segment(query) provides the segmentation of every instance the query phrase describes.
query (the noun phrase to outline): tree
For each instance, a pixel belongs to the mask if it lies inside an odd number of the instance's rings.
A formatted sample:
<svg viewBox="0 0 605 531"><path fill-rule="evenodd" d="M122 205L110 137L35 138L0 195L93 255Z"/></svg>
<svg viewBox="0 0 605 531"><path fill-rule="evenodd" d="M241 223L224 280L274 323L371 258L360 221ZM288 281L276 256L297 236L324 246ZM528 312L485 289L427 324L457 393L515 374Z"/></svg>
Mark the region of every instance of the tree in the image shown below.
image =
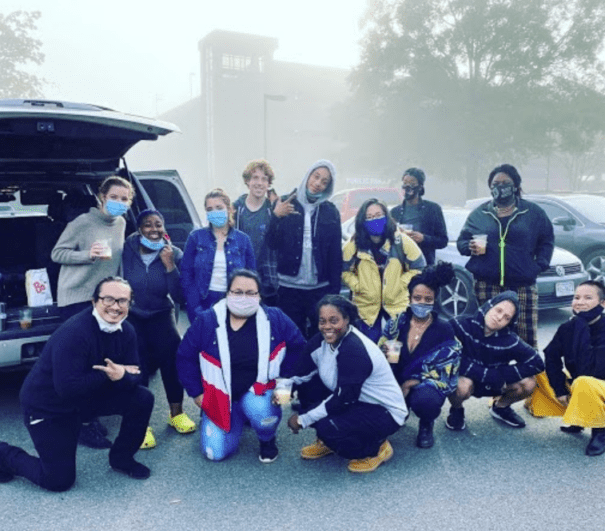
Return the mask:
<svg viewBox="0 0 605 531"><path fill-rule="evenodd" d="M36 22L40 16L40 12L15 11L7 15L0 14L0 97L40 97L42 93L43 80L35 75L26 71L24 67L31 63L39 65L44 62L44 55L41 51L42 43L30 35L36 28Z"/></svg>
<svg viewBox="0 0 605 531"><path fill-rule="evenodd" d="M362 141L377 148L376 161L388 161L400 170L404 164L419 161L431 171L450 177L465 175L468 198L477 196L477 175L506 160L521 162L532 156L552 152L554 138L565 144L583 126L575 110L589 103L593 106L592 121L584 139L605 129L604 63L600 58L605 34L605 3L599 0L378 0L371 3L365 19L366 31L362 44L362 61L349 78L354 92L348 112L341 111L340 115L362 115L376 123ZM349 141L353 152L360 152L359 138ZM563 107L567 121L563 122L557 115Z"/></svg>

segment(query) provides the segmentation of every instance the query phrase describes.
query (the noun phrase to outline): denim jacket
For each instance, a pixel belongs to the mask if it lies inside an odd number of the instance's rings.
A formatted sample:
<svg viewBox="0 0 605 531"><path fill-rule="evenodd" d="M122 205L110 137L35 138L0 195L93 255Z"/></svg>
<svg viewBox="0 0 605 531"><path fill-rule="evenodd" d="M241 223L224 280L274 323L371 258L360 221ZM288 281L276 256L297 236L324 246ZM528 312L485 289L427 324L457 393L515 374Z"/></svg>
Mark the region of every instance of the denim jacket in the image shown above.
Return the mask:
<svg viewBox="0 0 605 531"><path fill-rule="evenodd" d="M210 227L194 230L188 237L181 263L181 283L187 302L187 309L190 319L194 316L202 301L208 294L217 246L216 239ZM251 241L246 234L236 229L230 229L225 242L224 248L227 265L227 278L235 269L242 268L256 270L256 264Z"/></svg>

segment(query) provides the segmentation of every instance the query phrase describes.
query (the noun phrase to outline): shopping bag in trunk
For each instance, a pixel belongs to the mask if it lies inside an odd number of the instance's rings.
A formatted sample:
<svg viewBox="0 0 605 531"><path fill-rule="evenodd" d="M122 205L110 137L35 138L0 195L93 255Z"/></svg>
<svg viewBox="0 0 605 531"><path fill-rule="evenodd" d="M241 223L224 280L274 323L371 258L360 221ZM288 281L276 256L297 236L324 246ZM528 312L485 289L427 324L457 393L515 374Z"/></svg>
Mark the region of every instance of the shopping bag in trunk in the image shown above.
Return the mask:
<svg viewBox="0 0 605 531"><path fill-rule="evenodd" d="M54 304L47 271L44 267L43 269L35 269L26 271L25 279L27 299L29 307L36 307L50 305Z"/></svg>

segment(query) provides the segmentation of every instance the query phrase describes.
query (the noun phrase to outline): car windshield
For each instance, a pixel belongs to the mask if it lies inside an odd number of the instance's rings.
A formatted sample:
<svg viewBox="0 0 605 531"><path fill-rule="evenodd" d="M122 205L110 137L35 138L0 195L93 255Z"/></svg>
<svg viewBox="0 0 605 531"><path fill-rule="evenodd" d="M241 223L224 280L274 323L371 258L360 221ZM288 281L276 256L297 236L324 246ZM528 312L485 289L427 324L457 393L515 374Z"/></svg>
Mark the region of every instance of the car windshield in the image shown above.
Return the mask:
<svg viewBox="0 0 605 531"><path fill-rule="evenodd" d="M471 211L464 209L443 209L443 210L449 241L456 241L468 216Z"/></svg>
<svg viewBox="0 0 605 531"><path fill-rule="evenodd" d="M578 196L569 196L560 198L580 212L584 216L595 223L601 224L605 224L605 197L595 196L580 195Z"/></svg>

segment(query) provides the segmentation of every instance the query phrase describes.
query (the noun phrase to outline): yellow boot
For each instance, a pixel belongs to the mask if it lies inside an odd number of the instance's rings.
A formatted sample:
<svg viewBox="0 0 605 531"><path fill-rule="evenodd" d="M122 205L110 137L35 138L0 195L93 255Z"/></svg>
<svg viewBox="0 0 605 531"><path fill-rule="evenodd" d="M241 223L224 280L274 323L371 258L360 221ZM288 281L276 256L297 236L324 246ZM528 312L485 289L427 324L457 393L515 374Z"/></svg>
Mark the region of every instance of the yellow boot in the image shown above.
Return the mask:
<svg viewBox="0 0 605 531"><path fill-rule="evenodd" d="M383 463L391 459L394 453L392 447L388 441L385 441L381 446L378 453L375 457L368 457L361 459L354 459L349 462L348 467L349 471L359 473L371 472L375 470Z"/></svg>

